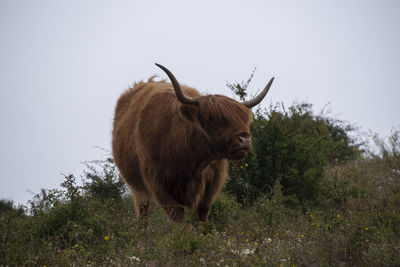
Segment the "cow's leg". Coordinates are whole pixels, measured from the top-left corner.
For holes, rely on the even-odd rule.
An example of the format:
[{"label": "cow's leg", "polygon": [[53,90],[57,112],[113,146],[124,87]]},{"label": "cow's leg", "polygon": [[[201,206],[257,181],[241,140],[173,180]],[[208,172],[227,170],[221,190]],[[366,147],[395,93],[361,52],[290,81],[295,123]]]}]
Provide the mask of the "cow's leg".
[{"label": "cow's leg", "polygon": [[148,211],[150,203],[150,196],[149,192],[145,192],[132,188],[133,196],[134,197],[135,209],[138,217],[147,217],[148,215]]},{"label": "cow's leg", "polygon": [[210,209],[216,195],[217,195],[218,191],[214,184],[208,183],[206,183],[206,186],[203,198],[200,202],[197,208],[198,219],[201,221],[206,221],[208,217]]},{"label": "cow's leg", "polygon": [[178,203],[171,195],[162,188],[158,186],[152,188],[154,193],[154,195],[161,208],[164,210],[171,220],[178,223],[182,223],[184,219],[184,210],[183,206]]},{"label": "cow's leg", "polygon": [[213,161],[207,168],[203,173],[203,178],[205,181],[205,188],[203,196],[197,208],[198,217],[200,221],[206,221],[208,217],[211,206],[214,200],[216,195],[220,192],[224,185],[227,175],[227,160],[222,160],[218,161]]},{"label": "cow's leg", "polygon": [[144,182],[142,176],[137,159],[136,159],[130,167],[126,167],[121,170],[121,175],[123,179],[130,188],[134,199],[135,206],[135,210],[138,217],[144,217],[148,215],[148,210],[150,202],[151,195]]},{"label": "cow's leg", "polygon": [[143,166],[145,179],[144,180],[146,186],[151,193],[153,197],[158,203],[159,205],[165,212],[171,220],[178,223],[182,223],[184,218],[184,210],[182,204],[181,206],[169,191],[168,193],[167,186],[161,181],[164,181],[163,177],[157,178],[160,175],[153,170],[157,169]]}]

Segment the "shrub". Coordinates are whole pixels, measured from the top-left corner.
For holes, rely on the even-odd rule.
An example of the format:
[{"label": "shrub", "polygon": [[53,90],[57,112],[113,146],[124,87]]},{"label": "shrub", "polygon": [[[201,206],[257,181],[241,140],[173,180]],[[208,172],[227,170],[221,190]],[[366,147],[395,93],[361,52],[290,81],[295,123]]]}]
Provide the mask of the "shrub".
[{"label": "shrub", "polygon": [[[356,158],[361,154],[360,145],[348,134],[355,128],[345,122],[327,117],[322,111],[319,115],[313,115],[312,105],[307,103],[296,103],[287,108],[282,104],[271,106],[265,110],[257,110],[254,115],[254,120],[251,126],[253,145],[253,151],[243,160],[230,162],[230,179],[227,184],[226,190],[236,196],[237,200],[243,203],[251,203],[263,194],[268,193],[277,180],[280,179],[284,194],[291,197],[287,199],[290,203],[294,204],[308,200],[315,200],[321,192],[321,184],[325,167],[331,164]],[[227,84],[242,100],[247,95],[246,90],[253,76],[254,71],[248,81],[234,84]]]},{"label": "shrub", "polygon": [[315,200],[321,191],[320,186],[323,178],[324,168],[330,164],[356,158],[360,153],[359,146],[349,137],[348,132],[353,128],[340,121],[313,114],[311,104],[304,103],[291,105],[287,111],[284,105],[271,107],[267,110],[256,112],[251,128],[253,139],[253,151],[243,160],[230,163],[230,179],[227,185],[227,190],[235,195],[240,202],[252,202],[262,194],[269,192],[276,180],[280,179],[284,194],[291,197],[293,203],[306,200]]},{"label": "shrub", "polygon": [[93,196],[102,199],[108,199],[121,200],[123,195],[128,192],[127,187],[123,181],[121,180],[116,167],[113,161],[110,157],[104,160],[99,160],[87,162],[84,163],[87,168],[84,172],[85,176],[85,180],[84,189]]},{"label": "shrub", "polygon": [[16,207],[14,205],[13,201],[9,200],[2,200],[4,199],[0,200],[0,214],[5,213],[14,213],[17,215],[21,215],[21,217],[24,213],[24,210],[22,206]]}]

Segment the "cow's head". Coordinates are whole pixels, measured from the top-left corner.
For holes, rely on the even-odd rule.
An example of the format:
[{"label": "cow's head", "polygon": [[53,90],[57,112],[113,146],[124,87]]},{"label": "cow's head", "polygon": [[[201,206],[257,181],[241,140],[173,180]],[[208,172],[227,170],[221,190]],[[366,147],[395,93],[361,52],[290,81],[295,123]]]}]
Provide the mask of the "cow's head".
[{"label": "cow's head", "polygon": [[249,126],[252,119],[252,114],[250,109],[260,103],[267,93],[271,86],[274,78],[272,78],[262,92],[254,98],[248,101],[240,102],[228,97],[220,95],[207,95],[194,98],[185,96],[178,82],[172,73],[162,65],[156,64],[159,67],[167,74],[174,88],[177,98],[182,104],[180,111],[185,119],[195,124],[201,134],[207,137],[212,146],[212,153],[218,156],[230,159],[239,159],[244,157],[251,149],[251,136]]}]

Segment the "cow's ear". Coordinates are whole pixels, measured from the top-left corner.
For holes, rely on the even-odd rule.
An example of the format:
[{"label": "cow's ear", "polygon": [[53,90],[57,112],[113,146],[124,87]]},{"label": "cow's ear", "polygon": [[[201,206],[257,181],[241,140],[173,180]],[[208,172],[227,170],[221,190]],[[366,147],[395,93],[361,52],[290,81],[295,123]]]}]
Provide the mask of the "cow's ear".
[{"label": "cow's ear", "polygon": [[183,118],[188,121],[191,122],[193,122],[197,117],[198,107],[193,105],[189,105],[183,104],[180,108],[180,112]]}]

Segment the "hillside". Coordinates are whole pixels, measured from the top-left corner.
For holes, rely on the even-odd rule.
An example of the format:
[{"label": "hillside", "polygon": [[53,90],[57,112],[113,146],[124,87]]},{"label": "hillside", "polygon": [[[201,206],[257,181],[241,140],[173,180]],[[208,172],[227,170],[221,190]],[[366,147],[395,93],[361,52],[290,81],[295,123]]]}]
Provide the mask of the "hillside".
[{"label": "hillside", "polygon": [[14,207],[12,202],[2,201],[0,208],[0,266],[26,265],[39,266],[105,266],[113,265],[130,266],[309,266],[400,266],[400,152],[399,131],[394,131],[392,136],[386,140],[375,139],[378,150],[375,154],[362,151],[358,145],[347,136],[348,130],[342,124],[310,114],[306,106],[296,106],[288,113],[274,109],[255,117],[252,130],[255,136],[254,152],[242,161],[231,163],[230,178],[225,190],[214,203],[208,222],[198,223],[193,212],[188,211],[184,225],[170,224],[160,209],[153,205],[148,220],[136,218],[132,199],[126,187],[119,179],[118,173],[111,159],[87,162],[87,171],[83,174],[84,186],[77,186],[75,175],[66,175],[60,189],[44,190],[31,200],[29,207]]}]

